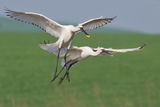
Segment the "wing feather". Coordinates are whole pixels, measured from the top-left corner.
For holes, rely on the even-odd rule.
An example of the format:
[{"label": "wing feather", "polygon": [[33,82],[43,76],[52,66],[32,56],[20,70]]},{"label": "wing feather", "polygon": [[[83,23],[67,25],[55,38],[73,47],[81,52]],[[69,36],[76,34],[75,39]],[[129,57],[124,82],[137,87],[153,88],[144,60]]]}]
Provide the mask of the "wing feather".
[{"label": "wing feather", "polygon": [[22,12],[14,11],[7,9],[5,9],[5,12],[8,17],[9,15],[9,17],[19,21],[31,24],[36,26],[40,28],[51,35],[57,37],[57,38],[60,37],[61,33],[63,29],[63,26],[52,20],[41,14],[34,13],[30,12]]},{"label": "wing feather", "polygon": [[100,55],[105,55],[109,53],[107,52],[112,53],[118,53],[116,52],[123,53],[133,51],[137,51],[143,49],[146,45],[145,43],[144,45],[136,48],[126,49],[118,49],[106,48],[102,48],[102,51]]},{"label": "wing feather", "polygon": [[83,27],[84,30],[91,30],[105,25],[106,24],[110,23],[112,20],[116,18],[116,15],[115,17],[109,18],[103,18],[103,17],[92,19],[78,25],[79,26]]},{"label": "wing feather", "polygon": [[68,57],[69,55],[69,60],[73,60],[79,57],[80,57],[80,55],[82,51],[81,49],[75,46],[74,47],[73,46],[71,50],[70,48],[67,52]]}]

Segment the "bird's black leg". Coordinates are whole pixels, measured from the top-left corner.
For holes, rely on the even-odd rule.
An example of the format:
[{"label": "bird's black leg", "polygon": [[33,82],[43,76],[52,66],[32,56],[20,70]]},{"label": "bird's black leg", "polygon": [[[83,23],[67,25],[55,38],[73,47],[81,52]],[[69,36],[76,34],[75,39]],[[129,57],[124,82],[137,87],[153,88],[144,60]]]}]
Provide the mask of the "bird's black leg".
[{"label": "bird's black leg", "polygon": [[64,60],[66,64],[66,59],[67,55],[66,53],[64,56]]},{"label": "bird's black leg", "polygon": [[59,86],[63,81],[66,76],[67,76],[68,83],[69,81],[70,83],[69,70],[74,64],[78,62],[79,61],[74,61],[76,62],[71,63],[67,69],[66,73],[64,75],[60,80],[58,84]]},{"label": "bird's black leg", "polygon": [[70,80],[69,71],[72,66],[78,62],[79,61],[76,61],[69,65],[68,69],[67,67],[67,72],[66,73],[68,82],[70,82]]},{"label": "bird's black leg", "polygon": [[60,80],[58,84],[59,86],[63,81],[66,76],[67,76],[67,80],[70,82],[69,74],[69,70],[67,69],[66,73],[64,75]]},{"label": "bird's black leg", "polygon": [[[64,61],[66,65],[66,61],[67,53],[65,53],[64,57]],[[68,61],[68,62],[72,62],[70,61],[72,60]],[[66,68],[67,70],[67,65]]]},{"label": "bird's black leg", "polygon": [[70,64],[68,68],[67,69],[66,74],[68,82],[70,82],[69,70],[73,64]]},{"label": "bird's black leg", "polygon": [[61,69],[59,73],[58,71],[58,74],[50,81],[52,82],[56,79],[66,66],[67,64],[71,62],[71,60],[66,63],[65,64]]},{"label": "bird's black leg", "polygon": [[69,69],[66,73],[68,82],[70,82]]},{"label": "bird's black leg", "polygon": [[60,80],[58,84],[59,86],[63,81],[64,79],[67,74],[67,70],[66,72],[62,78]]},{"label": "bird's black leg", "polygon": [[61,49],[58,50],[57,61],[56,66],[55,77],[58,69],[59,57],[60,51]]},{"label": "bird's black leg", "polygon": [[56,79],[56,75],[58,68],[59,58],[60,50],[62,49],[58,49],[57,62],[56,67],[56,71],[55,71],[53,79],[52,78],[51,82],[55,80]]}]

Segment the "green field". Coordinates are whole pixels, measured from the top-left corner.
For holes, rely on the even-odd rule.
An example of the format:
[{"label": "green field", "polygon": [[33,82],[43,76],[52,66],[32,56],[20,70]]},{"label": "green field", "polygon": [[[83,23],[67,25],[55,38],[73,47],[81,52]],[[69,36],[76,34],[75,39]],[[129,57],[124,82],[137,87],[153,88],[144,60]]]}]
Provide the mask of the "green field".
[{"label": "green field", "polygon": [[70,74],[71,79],[71,83],[68,83],[66,79],[61,86],[57,86],[59,78],[53,83],[50,83],[55,70],[56,58],[55,56],[39,48],[39,43],[45,40],[49,40],[55,43],[56,39],[52,37],[45,33],[0,33],[0,107],[160,107],[160,57],[158,52],[160,52],[160,35],[154,35],[135,33],[105,33],[95,33],[91,33],[92,37],[91,39],[86,39],[84,35],[80,34],[74,38],[74,45],[81,46],[87,46],[95,47],[102,46],[108,48],[132,48],[137,47],[146,43],[147,47],[143,50],[135,52],[131,52],[122,54],[118,53],[113,57],[107,56],[91,57],[79,63],[72,68]]}]

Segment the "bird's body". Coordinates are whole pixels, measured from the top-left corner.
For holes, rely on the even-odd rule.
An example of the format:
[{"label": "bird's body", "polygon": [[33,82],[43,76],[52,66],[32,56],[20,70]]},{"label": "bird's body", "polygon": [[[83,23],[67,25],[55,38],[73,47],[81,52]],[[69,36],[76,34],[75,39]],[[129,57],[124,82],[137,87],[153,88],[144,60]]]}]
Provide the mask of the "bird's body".
[{"label": "bird's body", "polygon": [[[138,47],[139,48],[124,49],[118,49],[106,48],[100,47],[96,48],[92,48],[87,46],[83,47],[73,47],[72,49],[68,50],[66,54],[70,57],[67,57],[66,62],[66,63],[70,61],[73,60],[71,61],[75,60],[73,61],[78,61],[78,62],[87,58],[90,56],[98,56],[109,55],[113,55],[111,54],[116,53],[118,52],[123,53],[131,51],[136,51],[142,49],[143,49],[144,46]],[[63,62],[62,61],[62,65],[63,67],[65,63]],[[66,65],[69,66],[69,64]]]},{"label": "bird's body", "polygon": [[81,47],[75,47],[75,45],[72,49],[68,50],[66,54],[69,56],[66,60],[68,61],[71,60],[76,60],[77,58],[77,61],[80,61],[89,57],[90,56],[96,56],[100,54],[102,50],[98,49],[100,50],[97,49],[97,51],[93,51],[93,49],[92,48],[87,46]]},{"label": "bird's body", "polygon": [[71,45],[71,42],[75,34],[80,31],[80,28],[79,27],[75,27],[71,25],[66,25],[68,26],[63,26],[63,30],[61,31],[61,35],[57,41],[56,44],[58,49],[59,48],[63,48],[67,47]]}]

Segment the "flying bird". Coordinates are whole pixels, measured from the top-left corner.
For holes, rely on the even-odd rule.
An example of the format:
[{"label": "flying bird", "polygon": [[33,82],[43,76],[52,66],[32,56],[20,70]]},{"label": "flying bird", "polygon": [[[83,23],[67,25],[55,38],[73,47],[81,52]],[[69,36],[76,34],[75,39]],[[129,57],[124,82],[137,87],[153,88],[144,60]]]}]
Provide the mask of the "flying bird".
[{"label": "flying bird", "polygon": [[65,52],[60,50],[65,50],[70,49],[70,48],[72,45],[72,40],[74,36],[75,35],[80,32],[84,32],[87,38],[90,38],[90,35],[85,31],[90,30],[106,25],[104,24],[110,23],[114,18],[115,20],[116,16],[111,18],[104,18],[102,17],[89,20],[83,23],[76,25],[78,26],[68,25],[62,25],[41,14],[30,12],[23,12],[15,11],[7,9],[5,9],[5,12],[7,16],[16,20],[27,23],[34,25],[40,28],[44,31],[50,34],[50,35],[55,37],[59,39],[54,43],[50,44],[48,44],[48,48],[52,50],[52,51],[57,57],[56,71],[55,74],[55,76],[57,71],[59,59],[60,56],[64,56]]},{"label": "flying bird", "polygon": [[[50,81],[54,81],[63,70],[65,68],[66,68],[66,72],[62,78],[61,79],[59,83],[59,84],[63,81],[66,76],[67,76],[68,81],[70,81],[69,75],[69,71],[71,67],[82,60],[83,60],[89,57],[90,56],[99,56],[108,55],[112,56],[114,52],[115,53],[118,53],[116,52],[123,53],[133,51],[137,51],[143,49],[146,45],[145,43],[144,45],[136,48],[126,49],[118,49],[106,48],[100,47],[96,48],[92,48],[87,46],[82,47],[78,47],[74,46],[70,49],[66,51],[66,56],[68,56],[66,59],[65,57],[63,61],[62,59],[62,68],[58,74],[56,75],[57,76]],[[48,45],[46,44],[41,44],[44,46],[40,47],[45,50],[50,52],[49,48],[48,50]]]}]

